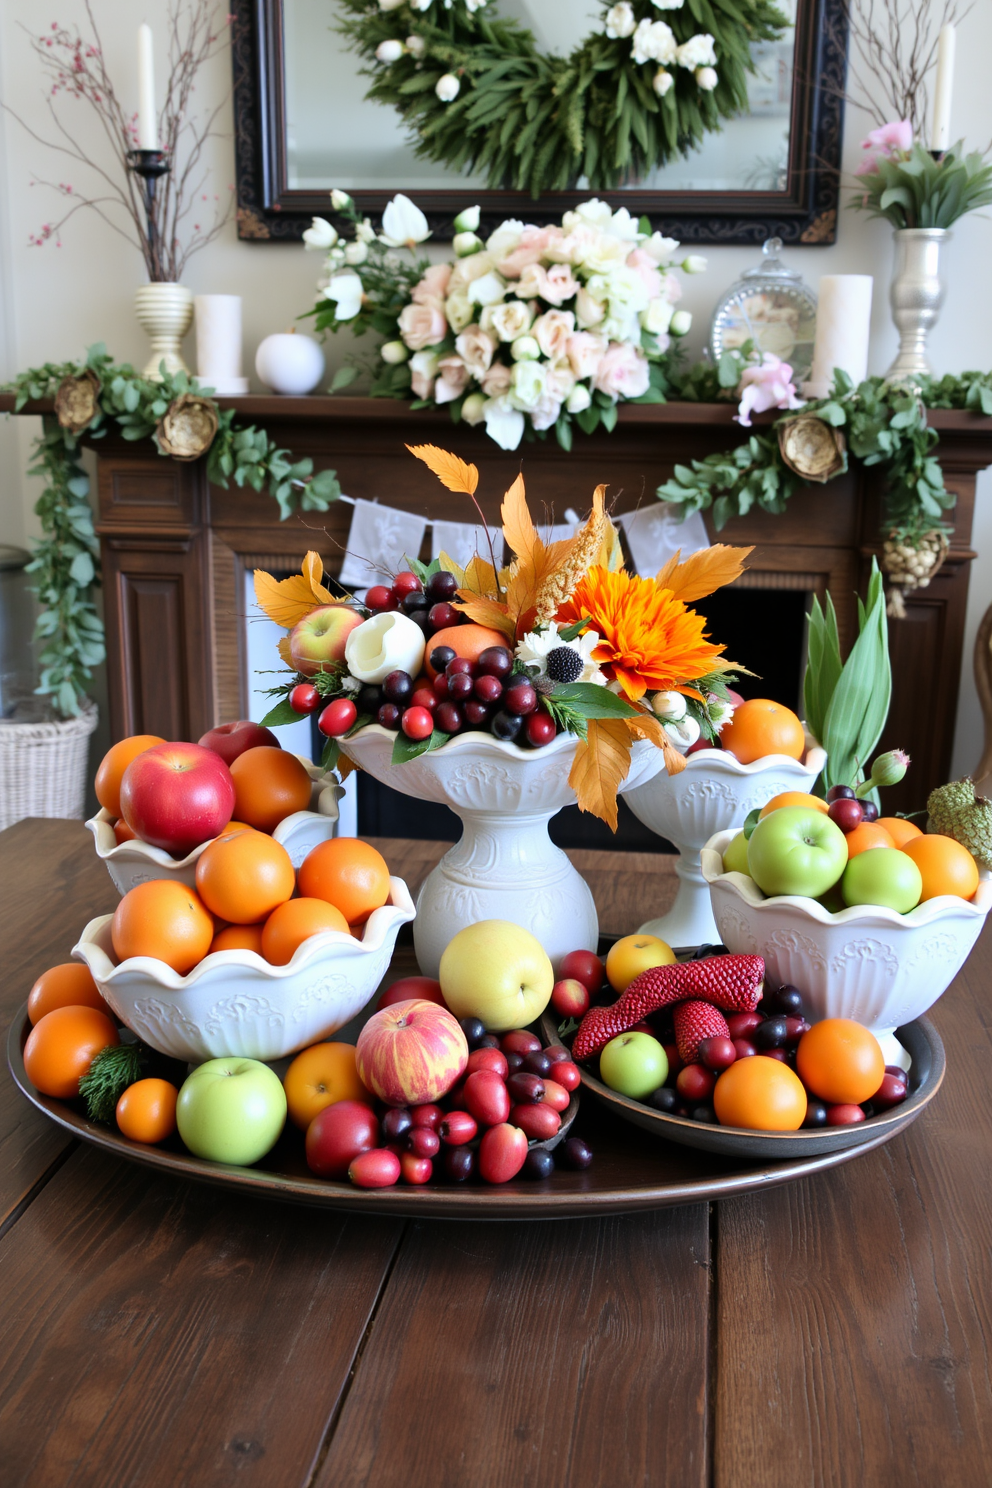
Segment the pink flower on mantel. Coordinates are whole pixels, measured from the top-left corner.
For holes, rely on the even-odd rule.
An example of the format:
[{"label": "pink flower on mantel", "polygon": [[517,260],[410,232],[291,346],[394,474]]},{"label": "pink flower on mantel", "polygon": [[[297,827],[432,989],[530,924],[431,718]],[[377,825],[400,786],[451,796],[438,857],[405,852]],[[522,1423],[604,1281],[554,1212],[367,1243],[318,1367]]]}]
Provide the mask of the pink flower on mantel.
[{"label": "pink flower on mantel", "polygon": [[452,270],[450,263],[432,265],[427,269],[422,278],[411,292],[411,299],[414,303],[428,306],[432,308],[443,309]]},{"label": "pink flower on mantel", "polygon": [[766,352],[762,365],[747,367],[742,376],[740,386],[741,398],[736,418],[743,427],[751,427],[751,414],[763,412],[772,408],[795,409],[802,406],[802,402],[796,396],[796,389],[792,381],[793,372],[791,366],[772,354]]},{"label": "pink flower on mantel", "polygon": [[913,134],[912,125],[909,120],[891,122],[870,132],[862,144],[862,149],[870,152],[857,168],[855,174],[864,175],[873,173],[877,168],[877,158],[888,158],[897,153],[909,153],[913,144]]}]

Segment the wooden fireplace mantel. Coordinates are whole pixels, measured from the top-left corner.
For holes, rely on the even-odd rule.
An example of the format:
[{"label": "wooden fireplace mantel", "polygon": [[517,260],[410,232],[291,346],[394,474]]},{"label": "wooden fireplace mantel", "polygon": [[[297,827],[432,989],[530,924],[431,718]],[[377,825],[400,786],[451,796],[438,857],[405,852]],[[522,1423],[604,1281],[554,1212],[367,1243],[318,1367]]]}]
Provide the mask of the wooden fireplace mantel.
[{"label": "wooden fireplace mantel", "polygon": [[[150,440],[130,444],[110,433],[91,445],[97,460],[97,525],[102,551],[112,735],[145,732],[193,740],[216,722],[243,715],[248,686],[244,646],[243,572],[250,567],[296,568],[308,547],[318,548],[330,574],[338,572],[352,512],[345,503],[280,522],[276,503],[265,493],[209,486],[203,460],[185,464],[159,456]],[[595,485],[606,482],[620,512],[654,500],[655,489],[680,464],[731,447],[743,437],[730,404],[624,405],[614,432],[577,437],[572,453],[564,454],[550,437],[505,454],[480,430],[452,424],[445,410],[410,411],[405,403],[365,398],[252,396],[218,401],[261,426],[296,458],[310,455],[316,469],[335,468],[344,492],[441,519],[471,521],[475,512],[464,497],[446,491],[404,445],[434,441],[480,466],[479,499],[488,519],[496,522],[501,494],[522,467],[534,513],[587,508]],[[929,789],[949,777],[968,588],[976,475],[992,462],[992,419],[957,411],[933,411],[929,420],[942,434],[938,452],[947,484],[957,495],[950,555],[930,586],[909,598],[906,619],[889,626],[895,691],[884,745],[907,747],[915,762],[910,781],[886,794],[889,809],[914,809]],[[879,550],[879,473],[854,462],[848,475],[795,494],[780,517],[761,512],[728,522],[719,539],[755,547],[743,586],[791,588],[834,596],[845,646],[856,631],[856,591],[864,591],[872,554]],[[39,403],[22,412],[47,412]]]}]

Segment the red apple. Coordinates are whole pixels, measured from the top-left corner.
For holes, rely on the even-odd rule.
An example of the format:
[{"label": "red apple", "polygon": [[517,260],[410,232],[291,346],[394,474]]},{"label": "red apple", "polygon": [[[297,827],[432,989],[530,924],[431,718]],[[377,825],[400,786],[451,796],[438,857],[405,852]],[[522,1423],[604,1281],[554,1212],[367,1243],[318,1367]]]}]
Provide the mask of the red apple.
[{"label": "red apple", "polygon": [[368,1021],[359,1035],[356,1047],[356,1065],[361,1082],[389,1106],[412,1106],[435,1102],[447,1092],[466,1068],[469,1052],[465,1034],[452,1014],[434,1002],[420,999],[398,1003],[377,1011]]},{"label": "red apple", "polygon": [[409,1000],[424,1000],[433,1002],[442,1007],[447,1008],[441,990],[440,983],[436,980],[420,976],[409,976],[401,979],[391,984],[381,996],[377,1005],[378,1010]]},{"label": "red apple", "polygon": [[289,647],[292,664],[301,675],[309,677],[323,671],[328,663],[343,662],[347,637],[353,629],[363,623],[361,615],[347,605],[335,604],[318,607],[298,622],[290,634]]},{"label": "red apple", "polygon": [[491,1183],[502,1183],[510,1181],[520,1170],[527,1156],[528,1140],[524,1131],[507,1123],[503,1123],[488,1129],[481,1139],[478,1156],[479,1172],[484,1181]]},{"label": "red apple", "polygon": [[243,753],[252,748],[264,746],[281,748],[279,741],[270,730],[249,720],[240,720],[221,724],[206,732],[198,741],[200,747],[209,749],[221,757],[228,766]]},{"label": "red apple", "polygon": [[218,835],[232,818],[236,792],[228,766],[215,751],[187,742],[159,744],[137,756],[124,771],[121,786],[121,812],[128,826],[144,841],[181,857]]},{"label": "red apple", "polygon": [[595,996],[602,987],[605,977],[603,962],[592,951],[577,950],[567,954],[559,965],[558,975],[561,980],[573,979],[582,983],[588,990],[591,996]]},{"label": "red apple", "polygon": [[311,1171],[322,1177],[342,1179],[347,1175],[349,1166],[356,1156],[375,1148],[380,1139],[378,1119],[370,1106],[354,1100],[343,1100],[324,1107],[311,1121],[306,1134],[306,1160]]},{"label": "red apple", "polygon": [[574,977],[556,982],[552,990],[551,1002],[555,1012],[564,1018],[582,1018],[590,1007],[590,990],[584,983]]}]

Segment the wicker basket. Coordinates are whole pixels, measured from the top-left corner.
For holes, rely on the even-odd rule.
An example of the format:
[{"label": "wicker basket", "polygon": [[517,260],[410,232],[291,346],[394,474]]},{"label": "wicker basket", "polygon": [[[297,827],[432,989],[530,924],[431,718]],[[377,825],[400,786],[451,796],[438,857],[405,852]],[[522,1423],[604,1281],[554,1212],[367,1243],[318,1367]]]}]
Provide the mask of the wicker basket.
[{"label": "wicker basket", "polygon": [[50,723],[0,723],[0,830],[25,817],[71,818],[81,819],[84,815],[89,737],[96,727],[98,714],[95,704],[87,701],[78,717]]}]

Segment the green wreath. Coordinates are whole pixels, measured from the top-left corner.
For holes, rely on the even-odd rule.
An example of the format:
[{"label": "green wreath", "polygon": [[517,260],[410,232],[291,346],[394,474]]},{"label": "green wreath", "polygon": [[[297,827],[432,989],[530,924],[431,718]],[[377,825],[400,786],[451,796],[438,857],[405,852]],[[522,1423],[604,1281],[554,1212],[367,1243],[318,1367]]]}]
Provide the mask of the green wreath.
[{"label": "green wreath", "polygon": [[603,25],[567,57],[541,54],[531,30],[497,16],[497,0],[339,0],[348,15],[337,27],[370,65],[364,71],[374,79],[366,97],[397,109],[416,138],[416,153],[456,171],[486,173],[489,187],[524,190],[533,195],[574,187],[583,177],[590,190],[612,189],[695,149],[706,135],[747,110],[747,74],[752,71],[751,44],[780,38],[788,19],[768,0],[629,0],[603,4]]}]

